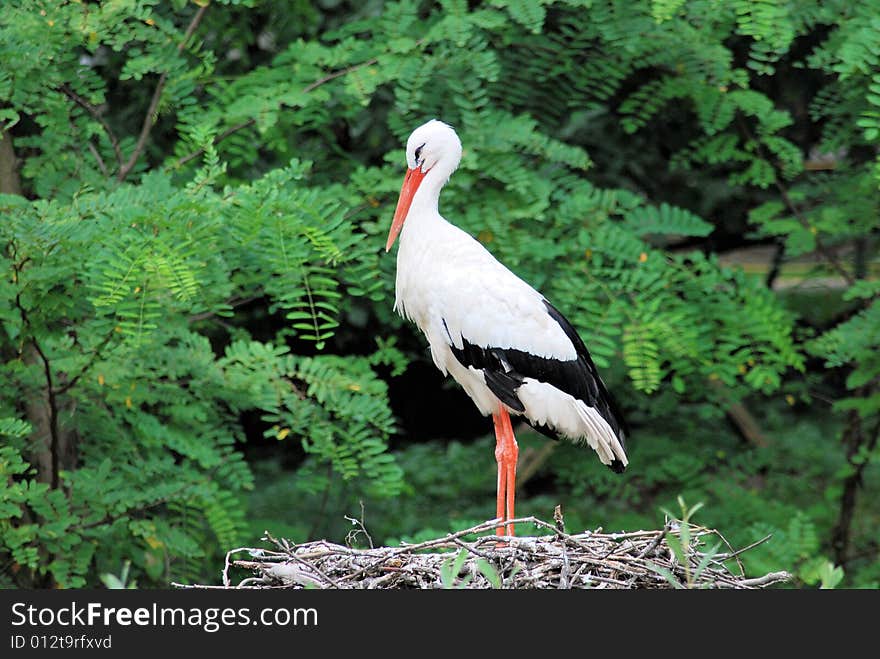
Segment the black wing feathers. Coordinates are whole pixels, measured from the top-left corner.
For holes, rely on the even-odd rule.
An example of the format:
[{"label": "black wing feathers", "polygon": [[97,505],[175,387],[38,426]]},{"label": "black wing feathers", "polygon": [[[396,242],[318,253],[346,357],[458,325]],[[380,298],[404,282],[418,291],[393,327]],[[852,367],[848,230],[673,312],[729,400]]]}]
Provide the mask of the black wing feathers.
[{"label": "black wing feathers", "polygon": [[623,416],[614,398],[604,384],[591,358],[588,350],[572,325],[558,310],[545,300],[544,302],[549,314],[558,323],[575,347],[578,357],[578,363],[582,363],[589,376],[590,388],[595,387],[595,391],[592,401],[584,398],[585,402],[597,409],[612,428],[621,441],[621,445],[625,449],[624,439],[629,433]]},{"label": "black wing feathers", "polygon": [[[506,355],[509,351],[496,348],[482,348],[471,343],[462,337],[463,348],[459,349],[453,344],[449,345],[456,358],[461,364],[483,370],[485,380],[488,387],[500,400],[511,408],[521,413],[526,409],[515,393],[525,378],[506,364]],[[443,320],[444,326],[449,335],[448,328]]]},{"label": "black wing feathers", "polygon": [[505,404],[511,408],[521,413],[525,411],[525,407],[516,394],[516,391],[523,382],[523,378],[514,372],[508,373],[484,368],[484,375],[486,383],[490,390]]},{"label": "black wing feathers", "polygon": [[[517,396],[517,390],[526,377],[547,383],[596,409],[609,424],[623,445],[625,434],[624,422],[614,400],[602,381],[585,345],[571,324],[558,310],[545,300],[546,311],[560,326],[575,348],[578,357],[573,360],[561,360],[536,356],[524,351],[510,348],[481,347],[467,341],[466,337],[461,337],[462,348],[456,347],[444,321],[452,352],[461,364],[483,370],[486,384],[499,399],[513,410],[524,412],[524,406]],[[538,424],[529,424],[538,431],[557,440],[560,436],[549,426]],[[624,467],[620,461],[615,460],[610,466],[616,472],[623,471]]]}]

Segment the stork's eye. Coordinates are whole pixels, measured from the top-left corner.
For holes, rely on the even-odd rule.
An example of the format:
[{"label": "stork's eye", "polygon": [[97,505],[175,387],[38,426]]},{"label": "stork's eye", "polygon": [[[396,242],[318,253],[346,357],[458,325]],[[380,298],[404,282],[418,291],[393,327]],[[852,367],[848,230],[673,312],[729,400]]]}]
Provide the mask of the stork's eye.
[{"label": "stork's eye", "polygon": [[420,155],[425,144],[422,144],[415,150],[414,155],[417,162],[417,164],[420,158]]}]

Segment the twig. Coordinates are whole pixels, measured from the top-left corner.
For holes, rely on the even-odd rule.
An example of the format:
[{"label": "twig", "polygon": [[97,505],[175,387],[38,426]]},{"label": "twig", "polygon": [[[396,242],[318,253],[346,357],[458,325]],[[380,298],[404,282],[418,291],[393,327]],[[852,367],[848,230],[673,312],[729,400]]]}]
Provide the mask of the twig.
[{"label": "twig", "polygon": [[246,547],[241,547],[227,551],[224,561],[224,567],[222,573],[222,582],[224,587],[229,587],[230,585],[228,575],[228,571],[231,565],[230,558],[232,554],[244,551],[251,552],[252,550]]},{"label": "twig", "polygon": [[454,543],[469,552],[477,556],[486,560],[491,561],[492,557],[488,554],[477,549],[472,545],[467,543],[457,538],[454,539]]},{"label": "twig", "polygon": [[[733,558],[735,559],[739,569],[741,578],[745,576],[745,567],[738,556],[751,547],[739,551],[735,551],[730,543],[725,536],[715,529],[712,529],[708,531],[713,534],[721,540],[730,551],[728,558]],[[753,546],[760,544],[765,540],[769,539],[770,536],[767,538],[754,544]],[[719,559],[723,561],[728,559]]]},{"label": "twig", "polygon": [[[120,166],[117,178],[121,183],[135,166],[145,147],[154,123],[158,108],[168,75],[167,71],[161,74],[156,86],[143,122],[139,136],[134,148],[128,160]],[[197,28],[209,6],[207,2],[197,10],[197,11],[186,30],[183,38],[177,47],[177,52],[181,54],[190,38]]]},{"label": "twig", "polygon": [[268,530],[264,531],[263,539],[277,546],[283,552],[288,552],[291,550],[291,546],[286,539],[279,540],[274,537]]},{"label": "twig", "polygon": [[658,532],[656,536],[646,548],[639,554],[637,558],[641,559],[646,557],[655,551],[666,535],[671,528],[671,524],[668,520],[663,528]]},{"label": "twig", "polygon": [[185,589],[213,590],[225,590],[229,588],[227,586],[219,585],[184,584],[172,581],[170,585],[176,588]]},{"label": "twig", "polygon": [[349,521],[354,525],[357,525],[361,528],[350,531],[346,538],[346,543],[352,546],[361,532],[367,537],[371,549],[374,548],[372,537],[370,535],[367,531],[364,524],[365,511],[363,501],[360,501],[361,513],[361,518],[357,519],[344,515],[344,518]]},{"label": "twig", "polygon": [[570,572],[570,561],[564,544],[562,550],[562,566],[560,573],[558,589],[571,589]]},{"label": "twig", "polygon": [[784,571],[772,572],[761,577],[741,580],[739,583],[744,586],[749,587],[757,587],[790,580],[793,576],[789,573]]},{"label": "twig", "polygon": [[95,159],[97,163],[99,168],[104,176],[109,176],[109,172],[105,163],[99,152],[97,150],[93,143],[92,143],[90,139],[87,143],[87,147],[92,154]]},{"label": "twig", "polygon": [[[62,93],[75,103],[84,109],[100,124],[106,135],[113,149],[117,164],[117,168],[121,168],[123,164],[123,158],[120,147],[119,142],[112,129],[104,118],[100,109],[78,94],[65,82],[56,89]],[[107,175],[107,168],[97,151],[93,151],[98,161],[103,173]],[[89,146],[94,149],[90,142]]]},{"label": "twig", "polygon": [[560,532],[565,532],[564,518],[561,503],[555,506],[553,515],[555,527]]},{"label": "twig", "polygon": [[750,550],[766,542],[772,538],[772,534],[769,534],[759,540],[747,546],[735,551],[731,549],[730,553],[717,554],[715,558],[718,560],[728,560],[738,556],[745,552]]}]

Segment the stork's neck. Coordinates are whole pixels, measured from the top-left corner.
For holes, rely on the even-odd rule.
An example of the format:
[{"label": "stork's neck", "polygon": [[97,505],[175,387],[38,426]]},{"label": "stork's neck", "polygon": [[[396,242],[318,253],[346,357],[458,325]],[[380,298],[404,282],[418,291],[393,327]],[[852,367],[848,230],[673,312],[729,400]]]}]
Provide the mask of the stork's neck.
[{"label": "stork's neck", "polygon": [[435,221],[445,221],[439,214],[439,197],[442,189],[459,163],[460,158],[452,159],[445,159],[441,158],[426,174],[414,197],[402,231],[406,232],[408,226]]}]

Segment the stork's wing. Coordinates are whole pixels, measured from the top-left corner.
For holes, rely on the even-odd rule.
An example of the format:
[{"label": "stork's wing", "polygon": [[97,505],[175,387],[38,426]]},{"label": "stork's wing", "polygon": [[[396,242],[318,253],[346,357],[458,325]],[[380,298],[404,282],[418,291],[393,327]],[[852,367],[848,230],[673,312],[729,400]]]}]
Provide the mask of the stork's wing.
[{"label": "stork's wing", "polygon": [[[561,329],[576,351],[576,358],[566,360],[534,355],[527,350],[475,345],[466,336],[461,337],[461,348],[451,344],[451,348],[457,360],[465,366],[470,366],[483,371],[486,384],[500,400],[514,410],[524,413],[525,407],[516,394],[525,379],[529,378],[548,384],[597,410],[613,430],[623,446],[625,437],[623,418],[613,398],[599,375],[587,349],[571,324],[556,308],[544,299],[546,313]],[[535,429],[555,439],[559,435],[551,428],[542,424],[532,424]]]}]

